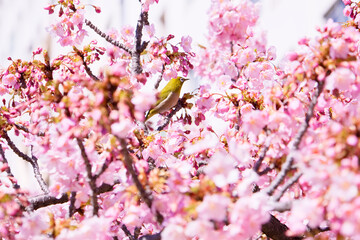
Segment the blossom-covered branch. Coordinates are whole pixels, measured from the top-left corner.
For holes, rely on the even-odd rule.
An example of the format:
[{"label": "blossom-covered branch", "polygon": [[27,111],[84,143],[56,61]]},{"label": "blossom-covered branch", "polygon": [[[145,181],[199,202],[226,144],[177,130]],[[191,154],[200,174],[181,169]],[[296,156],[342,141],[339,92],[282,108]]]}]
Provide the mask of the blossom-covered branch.
[{"label": "blossom-covered branch", "polygon": [[[133,161],[127,149],[127,145],[125,140],[123,139],[118,139],[120,143],[124,157],[124,164],[127,170],[131,176],[134,183],[139,192],[142,199],[150,209],[152,209],[153,201],[153,197],[151,191],[147,185],[144,187],[139,180],[133,166]],[[163,217],[159,211],[155,209],[156,219],[159,223],[162,223],[163,219]]]},{"label": "blossom-covered branch", "polygon": [[17,182],[11,170],[9,165],[8,164],[7,158],[6,158],[4,150],[1,144],[0,146],[0,155],[2,158],[2,162],[6,164],[7,165],[5,170],[10,178],[12,179],[12,185],[14,189],[20,189],[20,185]]},{"label": "blossom-covered branch", "polygon": [[85,18],[85,23],[99,35],[103,38],[108,42],[117,47],[123,50],[129,54],[131,55],[132,53],[131,49],[130,49],[125,45],[113,39],[109,36],[104,33],[91,22],[90,20],[86,19]]},{"label": "blossom-covered branch", "polygon": [[[46,194],[33,197],[29,198],[28,200],[30,204],[27,208],[28,210],[33,211],[42,208],[47,207],[52,205],[65,203],[69,201],[69,194],[67,193],[62,193],[60,197],[56,197]],[[105,183],[101,185],[97,188],[97,194],[100,194],[112,191],[114,186],[114,185],[119,184],[119,181],[115,181],[113,185],[105,184]]]},{"label": "blossom-covered branch", "polygon": [[133,73],[138,74],[142,73],[142,69],[140,61],[140,56],[143,51],[144,51],[148,44],[147,42],[143,42],[142,39],[142,33],[144,25],[149,25],[148,18],[148,12],[142,11],[140,14],[137,24],[135,32],[135,44],[134,48],[132,52],[132,65],[131,63]]},{"label": "blossom-covered branch", "polygon": [[5,139],[9,147],[13,150],[15,154],[27,162],[30,163],[33,169],[34,173],[34,175],[40,187],[44,193],[48,193],[49,191],[47,186],[41,175],[38,163],[36,158],[32,158],[21,152],[13,142],[8,135],[7,131],[3,130],[1,136],[2,137]]},{"label": "blossom-covered branch", "polygon": [[88,183],[92,191],[91,196],[93,208],[93,215],[98,215],[99,208],[98,199],[97,195],[98,195],[97,191],[96,182],[96,177],[95,179],[92,173],[92,167],[89,159],[86,152],[85,148],[81,139],[77,138],[76,140],[81,151],[81,155],[85,163],[86,168],[87,176]]},{"label": "blossom-covered branch", "polygon": [[[85,18],[89,8],[101,13],[100,7],[73,0],[59,0],[45,9],[58,20],[48,28],[60,45],[74,47],[68,53],[50,58],[46,50],[41,48],[34,51],[31,60],[9,59],[10,65],[0,72],[0,125],[1,129],[0,164],[1,177],[0,192],[0,236],[5,239],[53,238],[60,239],[130,239],[134,240],[247,239],[360,238],[360,219],[355,210],[360,208],[359,188],[360,120],[359,82],[360,70],[358,4],[346,0],[345,13],[354,19],[342,25],[331,21],[318,28],[316,37],[299,39],[300,48],[288,54],[281,64],[275,63],[276,53],[275,48],[267,45],[266,37],[256,25],[260,13],[259,5],[249,0],[212,0],[209,8],[206,40],[196,48],[192,48],[192,36],[182,36],[178,42],[173,34],[162,36],[156,35],[156,25],[148,23],[148,15],[158,0],[139,0],[141,12],[136,23],[105,34]],[[187,76],[192,69],[190,81],[197,80],[196,94],[181,92],[182,96],[157,127],[150,120],[144,128],[145,115],[158,100],[156,90],[160,82]],[[5,154],[7,147],[33,166],[35,176],[45,192],[38,197],[17,184],[14,166],[10,171]],[[30,153],[25,155],[8,135],[9,130],[21,133],[24,144],[30,147]],[[110,43],[103,46],[94,40],[84,43],[87,25]],[[92,74],[90,64],[102,64],[99,74]],[[47,173],[47,186],[42,179],[40,170]],[[173,117],[182,108],[185,112],[178,118]]]},{"label": "blossom-covered branch", "polygon": [[294,158],[294,156],[299,148],[300,143],[309,126],[309,123],[314,113],[314,109],[317,103],[319,97],[324,87],[324,81],[317,81],[317,85],[316,87],[309,106],[305,116],[305,119],[301,126],[300,126],[299,130],[294,138],[294,140],[291,145],[290,151],[287,157],[285,162],[282,166],[281,170],[277,176],[271,183],[270,185],[265,191],[268,195],[272,195],[280,184],[282,183],[286,176],[293,166]]},{"label": "blossom-covered branch", "polygon": [[96,77],[93,73],[86,62],[85,57],[84,59],[84,54],[78,49],[75,47],[73,48],[76,53],[81,59],[83,63],[85,70],[90,77],[94,80],[96,81],[100,81],[100,80],[97,76]]}]

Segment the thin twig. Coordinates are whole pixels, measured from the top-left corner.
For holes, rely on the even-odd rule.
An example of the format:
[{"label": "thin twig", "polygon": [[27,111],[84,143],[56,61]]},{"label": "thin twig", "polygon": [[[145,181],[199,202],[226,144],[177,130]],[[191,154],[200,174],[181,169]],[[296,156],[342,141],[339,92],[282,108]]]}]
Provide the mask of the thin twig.
[{"label": "thin twig", "polygon": [[105,163],[102,165],[102,167],[98,173],[93,176],[94,179],[96,179],[100,177],[106,170],[108,168],[109,164]]},{"label": "thin twig", "polygon": [[74,191],[72,191],[70,195],[70,199],[69,212],[69,217],[72,217],[74,215],[75,211],[75,206],[76,196],[76,192]]},{"label": "thin twig", "polygon": [[14,125],[16,128],[25,132],[28,133],[42,137],[46,135],[44,134],[46,133],[40,132],[36,134],[31,133],[29,129],[26,127],[22,125],[18,124],[15,123]]},{"label": "thin twig", "polygon": [[163,76],[165,69],[165,64],[163,64],[162,69],[160,75],[157,80],[154,87],[156,88],[154,89],[158,89],[159,86]]},{"label": "thin twig", "polygon": [[142,68],[140,60],[141,53],[145,50],[148,44],[148,42],[144,41],[142,41],[142,33],[144,25],[149,25],[148,18],[148,13],[146,12],[141,11],[137,24],[135,32],[134,41],[135,42],[134,49],[132,50],[123,44],[119,43],[119,42],[114,40],[109,36],[104,33],[98,28],[93,24],[89,20],[85,19],[85,24],[95,31],[96,33],[102,37],[107,41],[113,45],[118,47],[126,52],[131,55],[131,65],[132,73],[136,75],[141,74],[142,72]]},{"label": "thin twig", "polygon": [[300,143],[309,126],[309,123],[313,115],[315,106],[316,106],[318,98],[320,95],[322,91],[324,86],[324,82],[322,81],[318,81],[317,84],[318,84],[315,90],[314,94],[312,98],[307,112],[305,116],[305,121],[301,124],[300,128],[295,137],[289,153],[287,156],[285,163],[282,166],[282,168],[280,172],[277,176],[271,183],[269,187],[265,189],[266,193],[271,196],[279,185],[282,183],[287,174],[290,170],[292,166],[294,159],[294,155],[295,153],[299,148]]},{"label": "thin twig", "polygon": [[47,186],[40,172],[38,163],[37,162],[37,158],[34,156],[30,157],[19,150],[15,144],[14,144],[10,138],[7,133],[7,131],[2,131],[3,134],[0,136],[3,137],[5,139],[8,145],[12,150],[15,154],[24,160],[30,163],[33,169],[34,173],[34,175],[40,187],[44,193],[48,193],[49,191]]},{"label": "thin twig", "polygon": [[2,160],[7,166],[6,171],[8,176],[12,178],[11,183],[12,181],[12,185],[14,189],[20,189],[20,185],[15,181],[15,178],[12,172],[11,171],[11,170],[4,152],[2,145],[0,145],[0,154],[2,158]]},{"label": "thin twig", "polygon": [[33,145],[31,145],[30,148],[32,163],[32,165],[35,177],[37,180],[40,186],[44,193],[49,193],[49,191],[48,187],[46,183],[42,177],[38,163],[38,159],[37,158],[33,153]]},{"label": "thin twig", "polygon": [[121,228],[127,237],[131,240],[137,240],[135,238],[131,233],[126,226],[127,225],[122,224],[121,227]]},{"label": "thin twig", "polygon": [[84,55],[81,51],[74,46],[73,48],[77,55],[80,56],[81,59],[83,63],[83,65],[87,74],[94,80],[96,81],[100,81],[100,79],[96,76],[94,75],[86,62]]},{"label": "thin twig", "polygon": [[[259,155],[259,157],[257,161],[255,163],[253,167],[253,170],[260,175],[260,174],[259,170],[262,163],[265,158],[267,152],[270,146],[271,140],[270,136],[269,138],[268,136],[263,147]],[[269,132],[271,131],[267,130],[268,133],[271,133]],[[264,174],[263,172],[262,175]]]},{"label": "thin twig", "polygon": [[286,184],[284,184],[277,194],[274,197],[274,201],[279,201],[284,194],[287,190],[288,189],[295,183],[299,180],[298,179],[302,176],[302,174],[301,172],[297,172],[294,176],[287,181]]},{"label": "thin twig", "polygon": [[27,155],[20,151],[17,147],[12,141],[9,136],[8,137],[7,131],[3,131],[2,137],[5,139],[8,145],[13,151],[14,153],[24,160],[32,164],[33,160]]},{"label": "thin twig", "polygon": [[95,32],[103,38],[108,42],[117,47],[123,50],[129,54],[131,55],[132,53],[131,49],[129,48],[125,45],[113,39],[109,36],[104,33],[98,28],[94,25],[93,26],[92,22],[86,19],[85,20],[85,24],[95,31]]},{"label": "thin twig", "polygon": [[262,176],[266,174],[272,170],[272,168],[270,167],[266,167],[265,169],[259,172],[258,173],[259,176]]},{"label": "thin twig", "polygon": [[87,175],[87,180],[89,185],[92,192],[91,195],[91,199],[93,207],[93,215],[96,216],[94,215],[98,216],[99,207],[97,194],[96,179],[93,178],[92,171],[91,172],[92,167],[89,159],[85,150],[85,148],[80,138],[78,138],[76,139],[81,152],[81,154],[85,164]]},{"label": "thin twig", "polygon": [[34,175],[36,179],[39,184],[40,187],[44,193],[49,193],[49,191],[48,187],[46,183],[42,177],[39,167],[38,163],[34,161],[32,164],[31,163],[34,173]]},{"label": "thin twig", "polygon": [[[28,200],[30,204],[27,209],[31,211],[35,210],[52,205],[65,203],[69,201],[69,197],[67,193],[63,193],[59,198],[46,194],[34,197],[33,197]],[[97,194],[99,194],[109,192],[113,190],[114,185],[119,184],[120,180],[116,180],[113,185],[108,184],[104,183],[100,186],[97,189]]]}]

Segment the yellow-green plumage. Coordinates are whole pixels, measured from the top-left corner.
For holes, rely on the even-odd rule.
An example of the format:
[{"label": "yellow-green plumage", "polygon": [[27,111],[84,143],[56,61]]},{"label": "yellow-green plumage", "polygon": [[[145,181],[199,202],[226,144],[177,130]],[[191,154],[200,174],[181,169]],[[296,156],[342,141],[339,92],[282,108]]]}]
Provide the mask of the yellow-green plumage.
[{"label": "yellow-green plumage", "polygon": [[164,112],[169,110],[173,107],[175,106],[178,101],[180,94],[181,89],[183,84],[187,79],[181,77],[177,77],[170,80],[167,84],[159,93],[159,99],[156,103],[155,107],[149,110],[145,118],[145,122],[146,121],[156,114]]}]

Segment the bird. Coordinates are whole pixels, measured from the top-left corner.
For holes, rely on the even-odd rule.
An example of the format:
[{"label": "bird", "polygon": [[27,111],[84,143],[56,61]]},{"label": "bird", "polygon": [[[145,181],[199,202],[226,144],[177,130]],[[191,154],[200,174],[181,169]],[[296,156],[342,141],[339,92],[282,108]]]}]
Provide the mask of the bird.
[{"label": "bird", "polygon": [[162,113],[169,110],[177,104],[182,86],[185,81],[189,80],[188,78],[184,78],[180,76],[176,78],[172,78],[167,84],[159,93],[159,98],[154,107],[150,109],[147,113],[145,117],[145,121],[149,120],[151,117],[159,113]]}]

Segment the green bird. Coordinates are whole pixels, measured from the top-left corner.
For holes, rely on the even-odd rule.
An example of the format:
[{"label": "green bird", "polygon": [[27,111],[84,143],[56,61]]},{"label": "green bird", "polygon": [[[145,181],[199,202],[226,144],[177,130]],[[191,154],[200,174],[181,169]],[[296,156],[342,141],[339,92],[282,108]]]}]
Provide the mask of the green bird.
[{"label": "green bird", "polygon": [[159,98],[157,102],[156,103],[155,107],[149,110],[145,117],[145,121],[146,121],[156,114],[161,113],[162,113],[169,110],[177,104],[180,94],[181,89],[184,82],[189,79],[181,77],[177,77],[170,80],[167,84],[159,93]]}]

